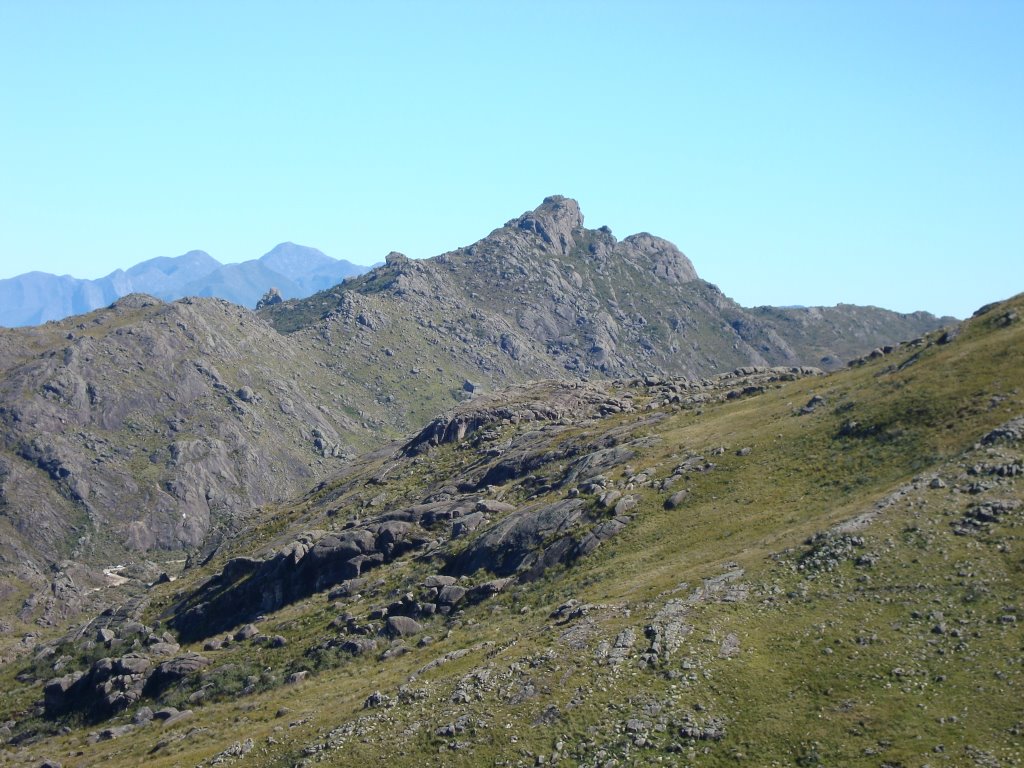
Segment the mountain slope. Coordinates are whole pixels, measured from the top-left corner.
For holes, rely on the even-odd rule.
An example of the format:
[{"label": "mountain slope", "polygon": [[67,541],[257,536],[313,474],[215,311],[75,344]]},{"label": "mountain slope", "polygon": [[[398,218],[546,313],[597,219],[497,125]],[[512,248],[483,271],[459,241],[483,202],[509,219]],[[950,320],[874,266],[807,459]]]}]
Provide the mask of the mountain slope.
[{"label": "mountain slope", "polygon": [[0,331],[0,527],[0,564],[23,585],[64,582],[62,572],[77,562],[95,567],[92,578],[78,572],[76,585],[62,599],[20,609],[21,618],[52,622],[81,603],[93,582],[104,583],[98,567],[125,562],[126,555],[163,562],[171,550],[212,548],[255,507],[299,491],[359,445],[373,445],[367,429],[346,413],[341,390],[329,396],[318,390],[325,380],[319,365],[297,345],[281,344],[279,335],[247,310],[216,299],[190,299],[170,304],[133,294],[105,310],[37,328]]},{"label": "mountain slope", "polygon": [[[796,339],[802,358],[818,360],[823,367],[835,368],[860,355],[870,348],[883,346],[897,339],[907,340],[935,327],[935,318],[925,311],[905,314],[879,308],[840,304],[834,307],[787,308],[761,307],[746,309],[747,313],[771,325],[784,338]],[[953,325],[953,318],[940,318],[942,325]]]},{"label": "mountain slope", "polygon": [[[354,454],[418,430],[436,414],[480,393],[536,379],[674,374],[695,380],[738,366],[804,363],[801,344],[814,344],[811,363],[856,321],[866,329],[853,343],[858,354],[939,322],[930,316],[903,317],[866,307],[813,311],[787,338],[698,278],[688,259],[668,242],[643,233],[618,242],[606,229],[587,230],[574,200],[550,198],[537,209],[511,221],[474,245],[430,260],[414,261],[393,253],[383,267],[306,300],[284,302],[253,314],[218,300],[191,299],[166,305],[141,295],[123,299],[111,308],[34,329],[0,331],[0,508],[7,523],[0,569],[21,586],[0,599],[21,621],[54,624],[101,596],[89,590],[110,580],[103,568],[130,563],[135,579],[153,579],[183,552],[201,558],[236,535],[256,507],[281,501],[333,472]],[[286,242],[260,260],[213,270],[204,281],[255,265],[315,271],[332,265],[325,255]],[[207,255],[195,252],[179,260],[155,260],[139,267],[145,275],[164,275],[164,287],[179,283],[188,266],[211,267]],[[246,285],[240,277],[224,289]]]},{"label": "mountain slope", "polygon": [[[701,381],[655,377],[627,382],[545,382],[479,398],[434,422],[413,439],[362,457],[296,502],[267,511],[207,563],[122,605],[2,673],[16,763],[199,765],[292,765],[306,761],[335,765],[628,764],[1014,765],[1020,762],[1020,647],[1024,432],[1024,295],[968,320],[957,334],[939,333],[827,376],[792,368],[747,369]],[[32,711],[46,684],[42,714]]]}]

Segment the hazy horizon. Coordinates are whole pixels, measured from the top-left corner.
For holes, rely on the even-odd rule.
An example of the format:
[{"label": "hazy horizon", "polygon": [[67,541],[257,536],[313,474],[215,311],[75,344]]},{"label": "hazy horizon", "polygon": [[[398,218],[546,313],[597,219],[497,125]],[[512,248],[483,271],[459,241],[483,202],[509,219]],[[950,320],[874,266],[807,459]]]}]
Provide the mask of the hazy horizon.
[{"label": "hazy horizon", "polygon": [[[270,253],[273,249],[256,256],[229,262],[218,259],[216,255],[202,248],[191,248],[186,251],[176,254],[163,254],[139,258],[138,260],[129,264],[118,265],[107,271],[100,274],[90,275],[77,274],[73,272],[50,272],[38,269],[30,269],[8,276],[0,277],[0,280],[20,276],[34,272],[41,272],[55,275],[59,277],[71,277],[77,279],[94,280],[104,278],[118,271],[125,271],[139,264],[161,258],[168,258],[175,259],[193,253],[203,253],[218,262],[223,266],[230,266],[251,261],[257,261]],[[372,268],[375,263],[383,263],[382,259],[372,263],[360,263],[347,259],[343,259],[324,253],[324,255],[339,261],[346,261],[357,266]],[[282,241],[274,246],[289,244],[304,248],[308,248],[323,252],[322,250],[313,245],[288,241]]]}]

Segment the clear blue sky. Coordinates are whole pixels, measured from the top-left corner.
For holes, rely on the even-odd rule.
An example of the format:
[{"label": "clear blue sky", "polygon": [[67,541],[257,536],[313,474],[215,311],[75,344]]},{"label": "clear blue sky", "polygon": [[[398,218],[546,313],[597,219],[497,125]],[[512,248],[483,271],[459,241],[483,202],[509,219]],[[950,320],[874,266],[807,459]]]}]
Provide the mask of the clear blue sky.
[{"label": "clear blue sky", "polygon": [[964,316],[979,305],[1024,290],[1024,2],[409,2],[0,2],[0,278],[34,269],[94,278],[148,258],[204,249],[224,263],[255,258],[285,239],[317,247],[335,257],[369,264],[393,249],[424,258],[471,242],[554,193],[578,198],[589,226],[609,225],[619,237],[646,230],[676,242],[703,275],[745,305],[862,303]]}]

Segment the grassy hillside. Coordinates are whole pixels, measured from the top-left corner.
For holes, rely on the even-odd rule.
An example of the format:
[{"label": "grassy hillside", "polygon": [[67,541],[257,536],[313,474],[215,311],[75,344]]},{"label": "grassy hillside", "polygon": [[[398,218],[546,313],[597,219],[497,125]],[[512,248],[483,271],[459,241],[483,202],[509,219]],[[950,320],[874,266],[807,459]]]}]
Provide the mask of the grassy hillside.
[{"label": "grassy hillside", "polygon": [[[701,383],[667,379],[570,386],[550,383],[472,402],[410,444],[369,454],[295,503],[274,508],[210,561],[47,649],[0,670],[10,742],[0,754],[5,764],[148,765],[695,765],[1009,766],[1021,764],[1024,547],[1021,537],[1024,494],[1024,297],[1018,296],[968,321],[957,334],[937,334],[825,377],[784,370],[749,370]],[[103,657],[120,658],[133,649],[156,664],[193,650],[208,662],[100,721],[81,708],[59,715],[41,709],[43,683]],[[319,542],[367,531],[423,505],[443,514],[395,531],[392,545],[354,581],[339,578],[302,592],[299,576]],[[236,640],[210,616],[185,625],[180,618],[205,603],[244,611],[255,584],[268,601],[286,583],[298,586],[266,613],[253,608],[251,637]],[[186,625],[200,639],[177,650],[145,636]],[[385,635],[384,607],[395,617],[408,607],[418,625],[405,636]],[[450,575],[467,593],[446,606],[429,576]],[[169,706],[192,713],[127,728],[143,709]],[[523,560],[507,584],[494,580],[508,552]],[[310,545],[273,560],[272,554],[302,541]]]}]

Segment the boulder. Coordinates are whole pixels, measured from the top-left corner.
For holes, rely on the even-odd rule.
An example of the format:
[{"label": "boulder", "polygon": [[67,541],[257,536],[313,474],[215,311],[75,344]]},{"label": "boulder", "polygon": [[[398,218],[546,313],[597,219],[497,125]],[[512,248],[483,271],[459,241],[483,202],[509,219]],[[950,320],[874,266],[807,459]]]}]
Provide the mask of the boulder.
[{"label": "boulder", "polygon": [[684,489],[674,493],[665,500],[664,505],[665,508],[670,510],[675,509],[681,506],[689,496],[689,491]]},{"label": "boulder", "polygon": [[152,667],[152,662],[148,657],[136,654],[128,654],[116,660],[113,665],[113,670],[115,674],[122,675],[143,675],[149,671]]},{"label": "boulder", "polygon": [[364,638],[359,637],[346,639],[340,646],[340,650],[355,656],[360,656],[373,651],[377,648],[377,642],[370,638]]},{"label": "boulder", "polygon": [[355,578],[343,581],[334,589],[330,591],[328,595],[329,599],[334,600],[351,597],[359,593],[368,584],[368,579],[364,578]]},{"label": "boulder", "polygon": [[259,632],[257,628],[252,624],[246,624],[237,631],[234,635],[234,640],[237,642],[248,640],[256,636]]},{"label": "boulder", "polygon": [[499,576],[510,576],[520,570],[531,568],[538,560],[540,548],[547,544],[545,559],[554,552],[552,543],[567,535],[583,517],[586,501],[576,498],[529,506],[512,513],[482,534],[450,562],[449,569],[453,574],[470,574],[484,568]]},{"label": "boulder", "polygon": [[375,549],[380,550],[389,544],[393,544],[407,537],[412,529],[412,523],[399,520],[390,520],[380,525],[377,530],[377,536],[375,544]]},{"label": "boulder", "polygon": [[622,515],[636,507],[637,503],[636,499],[631,495],[627,495],[617,501],[614,507],[614,512],[616,516]]},{"label": "boulder", "polygon": [[442,588],[437,598],[437,603],[443,605],[453,605],[461,601],[467,593],[467,589],[463,587],[455,585],[449,585]]},{"label": "boulder", "polygon": [[165,728],[171,727],[182,721],[192,717],[194,713],[189,709],[181,711],[164,720],[163,724]]},{"label": "boulder", "polygon": [[116,739],[132,731],[136,728],[136,725],[128,723],[123,725],[107,728],[99,732],[99,739],[100,741]]},{"label": "boulder", "polygon": [[83,676],[83,672],[77,672],[58,678],[52,679],[44,685],[44,706],[47,716],[51,717],[63,714],[73,709],[75,695],[79,692],[76,687]]},{"label": "boulder", "polygon": [[474,602],[489,598],[501,592],[510,584],[514,582],[514,578],[509,577],[492,580],[482,583],[471,588],[469,594],[468,599]]},{"label": "boulder", "polygon": [[210,663],[208,659],[196,653],[188,653],[184,655],[162,663],[156,667],[147,679],[143,690],[144,694],[155,699],[162,692],[179,681],[193,674]]},{"label": "boulder", "polygon": [[157,642],[149,646],[147,650],[154,655],[167,656],[175,654],[180,651],[180,645],[176,643]]},{"label": "boulder", "polygon": [[393,637],[405,637],[417,634],[423,631],[423,626],[418,622],[411,618],[403,616],[392,616],[387,618],[386,632]]},{"label": "boulder", "polygon": [[236,395],[242,402],[249,403],[255,403],[258,399],[258,397],[252,388],[247,386],[243,386],[236,391]]},{"label": "boulder", "polygon": [[475,512],[457,520],[452,526],[452,538],[460,538],[476,530],[484,521],[486,516],[481,512]]},{"label": "boulder", "polygon": [[455,583],[459,580],[456,577],[443,575],[431,575],[426,578],[423,583],[423,586],[427,588],[442,588]]},{"label": "boulder", "polygon": [[481,500],[476,503],[475,507],[477,512],[500,514],[511,512],[515,510],[515,506],[509,503],[493,500]]},{"label": "boulder", "polygon": [[97,631],[96,637],[96,641],[100,643],[107,643],[116,638],[115,632],[108,628],[102,628]]}]

